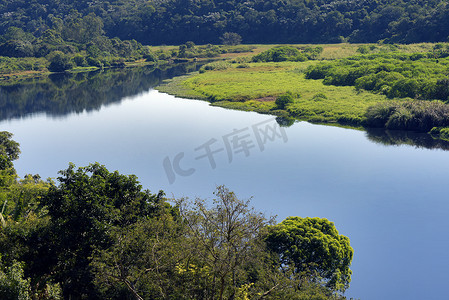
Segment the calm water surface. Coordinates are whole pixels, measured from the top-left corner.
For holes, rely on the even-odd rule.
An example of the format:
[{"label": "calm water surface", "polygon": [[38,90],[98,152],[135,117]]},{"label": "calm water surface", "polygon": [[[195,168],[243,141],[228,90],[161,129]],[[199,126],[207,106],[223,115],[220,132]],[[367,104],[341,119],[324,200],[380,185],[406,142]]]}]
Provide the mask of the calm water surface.
[{"label": "calm water surface", "polygon": [[[125,174],[136,174],[144,186],[154,192],[162,189],[171,197],[195,197],[210,198],[216,185],[224,184],[242,198],[254,197],[252,203],[258,209],[268,214],[278,215],[278,222],[289,216],[306,216],[327,218],[335,223],[340,233],[348,236],[355,251],[351,287],[345,295],[362,299],[443,299],[447,297],[447,285],[449,281],[449,205],[447,187],[449,167],[449,148],[446,143],[433,141],[427,137],[400,133],[366,132],[299,122],[285,129],[284,134],[265,141],[263,151],[255,136],[254,126],[272,126],[276,122],[270,116],[211,107],[205,102],[175,98],[150,89],[161,80],[152,78],[152,70],[142,74],[100,74],[80,79],[74,84],[75,78],[55,79],[49,82],[32,84],[32,92],[24,93],[28,85],[0,90],[1,100],[21,98],[20,105],[15,102],[2,107],[0,129],[10,131],[21,145],[22,155],[15,165],[20,175],[39,173],[43,177],[57,177],[57,170],[66,169],[70,161],[81,167],[96,161],[106,165],[109,170],[117,170]],[[250,147],[239,153],[235,147],[228,152],[225,141],[235,137],[244,138]],[[222,150],[213,154],[215,169],[205,154],[206,144],[213,151]],[[183,175],[173,169],[173,161],[180,156],[179,168],[191,171]],[[174,76],[176,71],[159,71],[157,78]],[[172,177],[168,176],[165,162],[170,161]],[[61,88],[54,92],[55,84]]]}]

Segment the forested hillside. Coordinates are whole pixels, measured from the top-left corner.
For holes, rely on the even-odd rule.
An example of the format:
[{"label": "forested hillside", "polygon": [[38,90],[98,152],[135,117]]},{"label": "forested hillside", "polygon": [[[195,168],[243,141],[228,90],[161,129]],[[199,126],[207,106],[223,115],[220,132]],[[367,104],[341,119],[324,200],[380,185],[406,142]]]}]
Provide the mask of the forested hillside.
[{"label": "forested hillside", "polygon": [[118,37],[123,40],[134,40],[146,44],[180,44],[190,41],[202,44],[219,42],[222,35],[226,32],[234,32],[241,35],[244,43],[320,43],[345,41],[356,42],[376,42],[380,40],[405,43],[447,41],[449,34],[449,6],[446,0],[414,1],[390,0],[349,0],[345,1],[317,0],[251,0],[245,1],[225,0],[112,0],[80,1],[58,0],[0,0],[0,34],[5,34],[11,26],[18,27],[37,37],[42,36],[49,28],[60,34],[66,40],[82,40],[103,32],[110,38]]}]

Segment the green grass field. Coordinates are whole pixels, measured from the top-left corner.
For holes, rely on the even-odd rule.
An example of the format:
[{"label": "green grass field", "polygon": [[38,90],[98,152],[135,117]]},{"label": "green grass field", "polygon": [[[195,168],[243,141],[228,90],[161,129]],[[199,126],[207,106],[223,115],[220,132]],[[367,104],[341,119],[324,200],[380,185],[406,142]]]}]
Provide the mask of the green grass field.
[{"label": "green grass field", "polygon": [[[170,82],[157,88],[161,91],[183,97],[201,99],[209,101],[215,106],[292,117],[301,120],[324,123],[329,122],[335,122],[346,125],[359,126],[365,123],[367,109],[375,104],[390,100],[384,94],[370,92],[350,86],[325,85],[322,80],[305,79],[304,72],[307,68],[322,61],[331,61],[356,55],[362,52],[366,54],[385,53],[393,52],[398,53],[417,53],[431,52],[436,44],[426,43],[408,45],[372,44],[343,44],[322,45],[323,51],[316,59],[303,62],[294,62],[290,61],[257,63],[251,62],[251,57],[277,45],[254,45],[253,52],[229,56],[226,61],[214,62],[204,67],[199,72],[180,78],[176,78]],[[280,110],[275,103],[276,97],[288,92],[294,94],[294,102],[287,105],[285,109]],[[294,45],[303,47],[312,45]]]},{"label": "green grass field", "polygon": [[[333,122],[350,123],[358,126],[363,119],[365,111],[368,107],[385,100],[385,96],[375,94],[367,92],[358,92],[352,87],[340,87],[324,85],[321,80],[306,80],[303,71],[310,65],[317,62],[311,61],[305,62],[253,63],[245,64],[245,68],[238,68],[239,64],[229,64],[228,69],[213,70],[191,76],[178,79],[158,88],[162,91],[184,97],[203,99],[211,101],[213,105],[227,108],[291,116],[301,120],[320,122]],[[289,105],[285,111],[276,110],[275,97],[290,91],[295,97],[294,103]]]}]

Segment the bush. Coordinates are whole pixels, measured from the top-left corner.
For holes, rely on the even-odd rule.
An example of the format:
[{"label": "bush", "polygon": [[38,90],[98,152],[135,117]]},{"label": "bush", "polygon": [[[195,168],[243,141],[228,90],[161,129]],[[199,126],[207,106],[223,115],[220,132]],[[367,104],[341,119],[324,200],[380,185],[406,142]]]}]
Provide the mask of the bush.
[{"label": "bush", "polygon": [[231,67],[231,64],[227,62],[223,61],[217,61],[219,62],[215,62],[209,63],[205,65],[200,69],[200,73],[203,73],[208,70],[225,70]]},{"label": "bush", "polygon": [[427,59],[431,53],[408,54],[407,53],[382,53],[360,56],[356,56],[331,62],[323,63],[311,66],[306,70],[305,75],[307,79],[324,79],[323,83],[327,85],[335,85],[354,86],[358,89],[363,89],[382,93],[391,98],[402,98],[435,99],[446,101],[449,99],[449,80],[447,77],[447,66],[449,63],[449,59],[441,58],[438,62],[433,59]]},{"label": "bush", "polygon": [[449,105],[439,101],[407,100],[409,101],[395,101],[378,104],[369,108],[368,109],[366,115],[366,125],[370,127],[382,127],[388,129],[411,130],[422,132],[428,132],[435,127],[449,127]]},{"label": "bush", "polygon": [[34,47],[29,42],[25,41],[12,40],[2,44],[0,44],[0,56],[17,57],[33,57],[34,55]]},{"label": "bush", "polygon": [[50,64],[48,68],[51,72],[62,72],[70,69],[74,66],[69,56],[60,51],[55,51],[49,54],[47,59],[49,60]]},{"label": "bush", "polygon": [[326,95],[323,93],[319,93],[315,94],[312,98],[314,101],[319,101],[328,99]]},{"label": "bush", "polygon": [[291,93],[287,93],[282,95],[281,95],[276,98],[275,103],[279,109],[285,109],[286,105],[294,102],[294,99],[292,94]]},{"label": "bush", "polygon": [[73,62],[77,65],[75,66],[82,67],[86,67],[88,65],[86,59],[83,55],[79,54],[76,54],[73,58]]},{"label": "bush", "polygon": [[277,62],[290,60],[300,55],[300,51],[296,48],[291,46],[282,46],[280,47],[275,47],[271,49],[265,51],[253,57],[253,61],[256,62]]}]

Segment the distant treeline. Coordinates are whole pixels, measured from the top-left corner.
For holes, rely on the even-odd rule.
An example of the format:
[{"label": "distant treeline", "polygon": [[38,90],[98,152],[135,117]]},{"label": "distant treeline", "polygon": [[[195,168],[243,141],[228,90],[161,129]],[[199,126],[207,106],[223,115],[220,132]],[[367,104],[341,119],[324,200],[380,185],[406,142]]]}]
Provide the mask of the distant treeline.
[{"label": "distant treeline", "polygon": [[[0,25],[0,34],[5,34],[10,27],[17,27],[36,37],[44,36],[50,28],[61,34],[64,39],[81,40],[85,43],[89,42],[91,33],[104,31],[106,36],[110,38],[118,37],[123,40],[134,40],[146,44],[182,44],[189,40],[199,44],[218,43],[225,32],[237,33],[242,37],[244,43],[286,43],[337,42],[346,40],[352,42],[376,42],[380,40],[405,43],[446,41],[449,35],[449,6],[446,0],[417,1],[387,0],[338,1],[328,0],[300,0],[272,1],[260,0],[238,1],[207,0],[199,1],[184,0],[150,1],[143,0],[113,1],[97,1],[39,0],[31,2],[20,0],[2,0],[0,4],[0,14],[2,21]],[[88,16],[89,27],[78,21]]]}]

